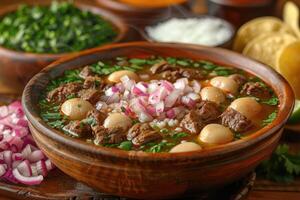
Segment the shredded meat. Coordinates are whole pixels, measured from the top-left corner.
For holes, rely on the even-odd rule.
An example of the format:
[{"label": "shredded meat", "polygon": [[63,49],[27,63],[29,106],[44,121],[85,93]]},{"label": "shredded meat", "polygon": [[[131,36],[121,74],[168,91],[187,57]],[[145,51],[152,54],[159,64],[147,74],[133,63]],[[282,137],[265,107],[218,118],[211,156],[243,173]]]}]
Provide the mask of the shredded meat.
[{"label": "shredded meat", "polygon": [[100,77],[96,76],[88,76],[87,78],[86,76],[84,83],[83,82],[83,87],[84,89],[93,88],[102,88],[104,85],[103,81]]},{"label": "shredded meat", "polygon": [[231,75],[228,77],[232,79],[239,84],[241,86],[246,83],[247,80],[245,76],[238,74],[235,74]]},{"label": "shredded meat", "polygon": [[69,83],[62,85],[55,89],[49,92],[47,96],[47,99],[50,101],[62,102],[66,100],[68,96],[76,94],[77,92],[81,90],[81,84],[76,82],[72,83]]},{"label": "shredded meat", "polygon": [[247,118],[237,111],[231,108],[229,108],[221,115],[222,123],[223,125],[228,127],[231,129],[236,132],[244,132],[248,130],[252,126],[252,122],[249,120]]},{"label": "shredded meat", "polygon": [[91,118],[94,119],[95,123],[99,125],[102,125],[104,121],[105,120],[107,115],[104,113],[95,109],[92,110],[87,113],[87,118]]},{"label": "shredded meat", "polygon": [[200,116],[201,120],[206,123],[211,122],[215,120],[219,117],[221,113],[217,104],[213,102],[207,101],[202,101],[197,105],[198,109],[197,111],[199,116]]},{"label": "shredded meat", "polygon": [[85,79],[90,76],[94,76],[95,75],[91,69],[90,66],[85,66],[81,71],[79,74],[79,76],[84,79]]},{"label": "shredded meat", "polygon": [[148,123],[138,123],[134,125],[129,129],[127,136],[127,139],[130,140],[131,140],[142,133],[143,132],[147,131],[151,131],[152,129]]},{"label": "shredded meat", "polygon": [[70,121],[67,125],[63,127],[63,130],[69,133],[70,135],[81,138],[86,137],[91,135],[91,129],[89,125],[81,121],[75,120],[77,121]]},{"label": "shredded meat", "polygon": [[198,111],[192,110],[187,114],[185,115],[180,124],[181,127],[187,130],[192,134],[196,134],[200,132],[201,130],[205,125],[205,123],[201,120],[201,116],[196,112]]},{"label": "shredded meat", "polygon": [[140,146],[149,142],[151,142],[162,139],[162,137],[157,131],[153,130],[151,131],[147,130],[147,131],[142,132],[132,140],[132,143],[135,145]]},{"label": "shredded meat", "polygon": [[126,135],[123,130],[124,129],[117,127],[119,128],[109,129],[108,132],[107,143],[110,144],[118,144],[126,140]]},{"label": "shredded meat", "polygon": [[163,79],[166,80],[171,81],[169,82],[174,82],[178,79],[181,78],[181,75],[178,70],[173,71],[169,70],[165,71],[160,74]]},{"label": "shredded meat", "polygon": [[100,144],[118,144],[125,140],[126,140],[126,134],[124,134],[122,129],[121,128],[107,129],[102,126],[98,125],[94,125],[96,126],[92,126],[92,129],[94,137],[94,143],[99,145]]},{"label": "shredded meat", "polygon": [[100,91],[93,88],[89,88],[91,89],[85,89],[80,91],[79,93],[79,97],[90,102],[90,103],[94,104],[100,100],[101,93]]},{"label": "shredded meat", "polygon": [[201,71],[196,69],[190,69],[186,68],[188,69],[179,68],[179,70],[178,70],[181,77],[184,77],[190,79],[196,79],[200,80],[204,78],[204,77]]},{"label": "shredded meat", "polygon": [[270,98],[271,96],[271,95],[267,88],[263,87],[260,82],[247,82],[243,87],[241,91],[241,94],[243,94],[260,98],[265,99]]},{"label": "shredded meat", "polygon": [[151,70],[152,74],[155,74],[163,72],[167,70],[172,70],[170,69],[174,68],[165,61],[161,61],[161,62],[155,64],[150,68],[150,72]]},{"label": "shredded meat", "polygon": [[155,141],[161,139],[162,139],[162,137],[157,131],[152,129],[150,125],[147,123],[138,123],[133,126],[132,126],[128,132],[127,136],[127,140],[131,140],[133,144],[139,146],[145,144],[149,142]]}]

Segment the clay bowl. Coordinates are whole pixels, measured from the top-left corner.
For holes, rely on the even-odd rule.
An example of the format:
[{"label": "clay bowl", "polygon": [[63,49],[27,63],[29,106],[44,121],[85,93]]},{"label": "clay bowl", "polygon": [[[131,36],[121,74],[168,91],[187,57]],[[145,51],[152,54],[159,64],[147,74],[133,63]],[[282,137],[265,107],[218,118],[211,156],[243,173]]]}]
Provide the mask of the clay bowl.
[{"label": "clay bowl", "polygon": [[[2,93],[17,93],[21,94],[24,87],[33,75],[39,72],[43,68],[52,62],[58,59],[76,53],[50,54],[41,54],[21,52],[16,51],[5,48],[0,46],[0,84]],[[119,33],[114,42],[118,42],[124,39],[126,35],[128,27],[123,21],[122,19],[108,11],[96,7],[83,4],[74,4],[78,7],[83,10],[88,10],[96,14],[100,15],[109,21],[117,28]],[[1,7],[0,12],[0,17],[15,11],[19,5],[12,5],[8,6]],[[32,3],[27,3],[30,5],[49,5],[50,1],[36,2],[32,1]]]},{"label": "clay bowl", "polygon": [[[291,87],[278,73],[266,66],[236,53],[221,49],[190,45],[158,43],[135,42],[113,45],[86,51],[77,55],[62,59],[52,64],[31,79],[25,88],[22,99],[26,115],[30,122],[30,127],[33,136],[38,145],[57,167],[70,176],[100,191],[116,195],[135,198],[160,199],[177,197],[188,191],[197,191],[220,187],[244,177],[248,173],[271,154],[280,139],[284,125],[293,109],[294,97]],[[270,85],[278,96],[280,101],[278,115],[273,123],[245,138],[231,143],[196,152],[177,153],[173,154],[167,153],[159,153],[155,154],[132,151],[127,152],[122,150],[96,146],[77,139],[71,138],[62,133],[51,128],[39,117],[38,101],[41,94],[50,80],[61,75],[65,70],[81,67],[105,59],[121,56],[155,55],[172,56],[210,60],[221,65],[236,67],[254,74]]]},{"label": "clay bowl", "polygon": [[[229,22],[220,18],[214,16],[208,15],[198,15],[191,13],[186,13],[185,16],[174,17],[175,18],[183,19],[194,18],[205,18],[218,19],[223,20],[226,25],[230,31],[231,32],[231,36],[229,39],[222,43],[216,46],[217,47],[225,48],[227,49],[231,49],[236,30],[235,29],[233,25]],[[149,36],[146,30],[147,26],[143,28],[139,29],[140,33],[145,40],[149,42],[158,42]],[[149,27],[154,27],[159,24],[167,21],[173,18],[173,16],[172,16],[162,20],[155,20],[151,25],[150,23]]]},{"label": "clay bowl", "polygon": [[184,10],[189,7],[188,6],[188,1],[183,2],[181,3],[168,6],[160,7],[139,7],[114,0],[96,0],[97,4],[101,7],[105,9],[109,10],[120,16],[125,20],[136,28],[137,27],[143,27],[148,24],[152,23],[152,21],[170,16],[174,12]]}]

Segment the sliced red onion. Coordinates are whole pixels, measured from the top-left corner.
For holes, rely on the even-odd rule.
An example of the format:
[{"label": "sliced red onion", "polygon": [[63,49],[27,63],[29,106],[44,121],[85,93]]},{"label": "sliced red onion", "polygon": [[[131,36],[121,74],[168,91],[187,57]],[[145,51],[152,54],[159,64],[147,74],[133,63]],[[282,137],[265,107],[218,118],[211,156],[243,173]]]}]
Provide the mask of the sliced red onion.
[{"label": "sliced red onion", "polygon": [[165,89],[166,88],[161,87],[149,96],[149,103],[153,105],[158,103],[166,98],[169,92]]},{"label": "sliced red onion", "polygon": [[55,168],[54,164],[53,164],[49,159],[45,161],[45,164],[48,171],[49,171]]},{"label": "sliced red onion", "polygon": [[5,164],[9,167],[13,166],[12,165],[12,160],[13,162],[12,157],[12,151],[7,150],[3,152],[3,157]]},{"label": "sliced red onion", "polygon": [[43,176],[41,175],[32,177],[28,177],[21,175],[17,168],[15,168],[12,172],[16,180],[21,183],[28,185],[36,185],[40,184],[43,180]]},{"label": "sliced red onion", "polygon": [[27,159],[32,163],[36,162],[45,158],[44,154],[41,152],[43,151],[37,150],[33,152],[28,156],[28,157]]},{"label": "sliced red onion", "polygon": [[186,78],[180,78],[182,79],[178,79],[174,84],[174,87],[178,90],[179,90],[183,91],[188,84],[188,79]]},{"label": "sliced red onion", "polygon": [[192,108],[196,105],[196,102],[189,97],[187,96],[183,96],[181,99],[182,103],[187,106],[187,107]]},{"label": "sliced red onion", "polygon": [[135,83],[135,81],[130,79],[129,78],[128,76],[124,76],[120,78],[121,82],[122,82],[125,89],[127,90],[131,90],[132,86],[133,87]]},{"label": "sliced red onion", "polygon": [[137,86],[133,86],[132,90],[132,94],[133,94],[137,96],[148,96],[148,94],[147,93],[143,91],[139,88]]},{"label": "sliced red onion", "polygon": [[28,160],[24,160],[24,161],[20,163],[17,167],[17,168],[22,175],[28,177],[32,176],[32,172],[31,168],[30,163]]},{"label": "sliced red onion", "polygon": [[8,114],[9,116],[9,110],[7,106],[1,106],[0,109],[0,119],[7,116]]},{"label": "sliced red onion", "polygon": [[195,101],[200,99],[201,98],[199,94],[195,93],[188,93],[186,96],[190,98]]},{"label": "sliced red onion", "polygon": [[167,117],[171,119],[174,119],[176,116],[175,110],[173,108],[169,110],[166,112]]},{"label": "sliced red onion", "polygon": [[165,102],[165,107],[171,108],[169,107],[171,107],[175,104],[177,100],[180,96],[181,95],[181,91],[177,89],[174,90],[166,97]]},{"label": "sliced red onion", "polygon": [[[46,164],[44,160],[45,156],[40,150],[38,150],[29,132],[28,123],[21,106],[21,102],[17,101],[8,106],[0,108],[0,154],[0,177],[14,183],[21,183],[30,185],[34,185],[38,184],[43,180],[43,176],[38,176],[39,174],[46,175],[46,171],[53,169],[53,165],[48,159]],[[31,166],[32,163],[36,163],[36,167]]]},{"label": "sliced red onion", "polygon": [[[109,97],[110,97],[119,91],[118,90],[117,88],[113,86],[114,87],[111,87],[106,90],[105,91],[105,95]],[[116,89],[113,89],[114,88]]]},{"label": "sliced red onion", "polygon": [[39,175],[41,175],[45,177],[47,174],[48,173],[46,164],[44,160],[39,160],[36,164],[37,171]]},{"label": "sliced red onion", "polygon": [[105,102],[101,101],[98,101],[96,104],[96,109],[100,111],[100,110],[104,110],[108,108],[108,106]]},{"label": "sliced red onion", "polygon": [[6,172],[6,168],[7,168],[6,164],[0,164],[0,179]]},{"label": "sliced red onion", "polygon": [[149,84],[148,88],[148,92],[151,93],[155,92],[158,88],[159,86],[157,82],[153,82]]},{"label": "sliced red onion", "polygon": [[120,98],[118,94],[116,93],[115,93],[109,97],[106,102],[107,104],[116,103],[121,100],[120,99]]},{"label": "sliced red onion", "polygon": [[157,104],[156,104],[155,108],[157,116],[159,116],[161,112],[162,114],[164,111],[164,102],[160,101],[162,102],[160,102]]},{"label": "sliced red onion", "polygon": [[146,107],[148,113],[152,116],[156,116],[157,115],[156,108],[152,105],[148,105],[147,108]]},{"label": "sliced red onion", "polygon": [[190,82],[192,83],[191,84],[193,89],[195,93],[199,93],[201,90],[201,85],[198,81],[194,80]]},{"label": "sliced red onion", "polygon": [[163,87],[169,91],[170,92],[174,90],[174,88],[173,84],[167,81],[163,80],[161,83]]},{"label": "sliced red onion", "polygon": [[153,120],[152,116],[147,113],[143,112],[142,111],[139,115],[139,121],[142,122],[149,122]]}]

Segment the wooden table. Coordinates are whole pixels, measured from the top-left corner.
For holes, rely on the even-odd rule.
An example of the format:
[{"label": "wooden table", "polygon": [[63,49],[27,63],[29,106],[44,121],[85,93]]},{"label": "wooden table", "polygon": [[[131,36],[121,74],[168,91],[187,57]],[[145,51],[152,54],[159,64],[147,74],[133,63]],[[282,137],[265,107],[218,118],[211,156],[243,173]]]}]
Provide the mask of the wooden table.
[{"label": "wooden table", "polygon": [[[255,184],[253,189],[250,193],[248,197],[249,200],[281,200],[285,199],[292,200],[300,200],[300,177],[294,182],[290,184],[279,184],[258,178]],[[296,134],[286,133],[282,141],[287,143],[291,145],[293,149],[300,151],[300,133]],[[27,0],[0,0],[0,7],[4,5],[19,3],[26,3]],[[205,5],[203,0],[198,0],[198,4],[193,8],[199,12],[205,12]],[[5,197],[3,193],[2,194],[0,190],[0,200],[8,200],[12,198]],[[93,0],[80,0],[86,3],[94,4]],[[300,0],[295,0],[296,3],[300,3]],[[281,5],[285,0],[280,0]],[[44,1],[42,0],[36,0],[39,1]]]}]

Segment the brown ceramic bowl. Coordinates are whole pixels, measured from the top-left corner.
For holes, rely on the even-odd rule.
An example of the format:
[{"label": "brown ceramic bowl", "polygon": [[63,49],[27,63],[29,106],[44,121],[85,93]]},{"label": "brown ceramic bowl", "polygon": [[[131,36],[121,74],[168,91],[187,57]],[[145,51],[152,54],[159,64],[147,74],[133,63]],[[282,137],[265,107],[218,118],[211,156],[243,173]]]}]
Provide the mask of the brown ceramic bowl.
[{"label": "brown ceramic bowl", "polygon": [[[151,24],[148,26],[153,27],[154,27],[160,23],[166,22],[172,18],[186,19],[191,18],[200,18],[198,19],[204,18],[219,19],[223,21],[225,22],[223,23],[227,26],[231,33],[231,37],[229,39],[218,45],[216,47],[226,48],[227,49],[231,49],[236,30],[235,29],[233,25],[229,22],[225,20],[214,16],[206,15],[196,15],[192,13],[186,13],[186,15],[184,16],[176,17],[169,17],[165,19],[161,20],[156,20]],[[159,42],[149,36],[146,30],[147,27],[146,27],[142,29],[139,29],[140,33],[145,40],[149,42]]]},{"label": "brown ceramic bowl", "polygon": [[[30,128],[37,144],[53,162],[57,167],[70,176],[94,188],[107,193],[134,198],[155,199],[177,197],[188,191],[197,191],[219,187],[239,179],[255,168],[259,163],[270,155],[278,143],[284,126],[293,108],[294,96],[291,88],[284,78],[270,68],[236,53],[221,49],[189,45],[176,44],[136,42],[113,45],[86,51],[78,55],[62,59],[52,64],[31,79],[23,92],[23,104],[27,117],[30,122]],[[141,55],[152,55],[185,57],[193,59],[203,59],[212,61],[222,65],[236,67],[256,75],[270,85],[278,96],[280,101],[278,115],[274,122],[249,136],[237,141],[227,144],[200,151],[181,153],[149,153],[133,151],[125,151],[93,145],[77,139],[72,138],[48,126],[39,116],[38,101],[41,94],[50,80],[61,75],[65,70],[81,67],[105,59],[110,59],[119,56],[132,56]]]},{"label": "brown ceramic bowl", "polygon": [[[38,73],[41,69],[49,64],[54,61],[65,56],[70,55],[76,53],[50,54],[41,54],[21,52],[11,50],[0,46],[0,85],[1,89],[0,92],[5,93],[17,93],[21,94],[23,89],[26,84],[34,74]],[[99,8],[83,4],[74,4],[78,7],[83,10],[88,10],[92,12],[101,16],[109,21],[117,28],[119,33],[114,42],[122,41],[126,35],[128,29],[126,24],[117,16],[109,12]],[[8,6],[0,7],[0,17],[15,11],[19,5],[12,5]],[[30,5],[49,5],[50,1],[47,0],[42,2],[32,1],[32,3],[27,3]]]},{"label": "brown ceramic bowl", "polygon": [[127,22],[136,27],[143,27],[148,24],[155,20],[163,18],[170,16],[172,12],[183,10],[188,7],[188,1],[181,3],[169,6],[161,7],[139,7],[114,0],[96,0],[99,6],[103,8],[111,11],[125,19]]}]

